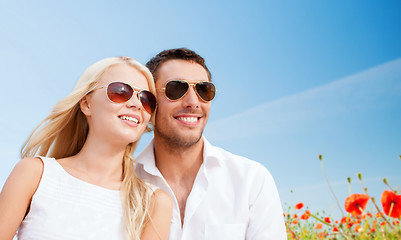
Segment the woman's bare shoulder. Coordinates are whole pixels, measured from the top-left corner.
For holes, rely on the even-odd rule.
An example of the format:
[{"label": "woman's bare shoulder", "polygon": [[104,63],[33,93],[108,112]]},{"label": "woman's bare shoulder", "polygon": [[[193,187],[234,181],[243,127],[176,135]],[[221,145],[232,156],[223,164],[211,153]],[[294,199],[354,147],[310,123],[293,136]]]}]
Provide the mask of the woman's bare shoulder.
[{"label": "woman's bare shoulder", "polygon": [[158,189],[153,192],[151,201],[150,214],[150,220],[146,226],[142,235],[141,239],[145,240],[152,239],[168,239],[169,232],[172,215],[173,202],[171,198],[167,193],[160,189]]},{"label": "woman's bare shoulder", "polygon": [[43,161],[40,158],[36,157],[28,157],[30,158],[25,158],[20,160],[16,165],[14,168],[14,170],[21,174],[26,174],[30,177],[39,177],[40,180],[44,167]]},{"label": "woman's bare shoulder", "polygon": [[153,194],[152,196],[152,200],[156,208],[171,210],[173,205],[173,202],[170,196],[164,191],[160,189],[156,189]]},{"label": "woman's bare shoulder", "polygon": [[27,212],[32,198],[35,193],[40,181],[44,167],[41,159],[37,158],[25,158],[17,163],[7,179],[0,194],[0,239],[11,239]]},{"label": "woman's bare shoulder", "polygon": [[40,181],[43,172],[44,166],[42,161],[40,158],[32,157],[28,157],[30,158],[25,158],[21,160],[16,164],[9,177],[7,183],[13,185],[17,185],[14,187],[23,187],[20,185],[24,185],[24,188],[28,190],[33,190],[35,191]]}]

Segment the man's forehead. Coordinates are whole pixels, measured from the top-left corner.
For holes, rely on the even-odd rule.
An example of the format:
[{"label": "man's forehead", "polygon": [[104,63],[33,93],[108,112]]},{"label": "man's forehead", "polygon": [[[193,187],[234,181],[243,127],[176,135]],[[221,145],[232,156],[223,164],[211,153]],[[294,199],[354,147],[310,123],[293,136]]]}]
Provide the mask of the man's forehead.
[{"label": "man's forehead", "polygon": [[202,65],[194,62],[183,60],[179,60],[173,59],[175,60],[169,60],[162,64],[157,72],[157,83],[160,79],[164,82],[175,80],[182,80],[190,82],[209,81],[207,72]]}]

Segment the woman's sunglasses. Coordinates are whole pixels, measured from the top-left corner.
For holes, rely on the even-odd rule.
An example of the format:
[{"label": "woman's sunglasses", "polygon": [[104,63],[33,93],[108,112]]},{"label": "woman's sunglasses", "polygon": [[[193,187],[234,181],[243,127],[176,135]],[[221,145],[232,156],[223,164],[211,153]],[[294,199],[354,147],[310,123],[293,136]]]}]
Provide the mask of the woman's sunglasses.
[{"label": "woman's sunglasses", "polygon": [[137,96],[141,103],[143,107],[149,114],[153,113],[155,109],[157,104],[155,96],[149,91],[134,87],[131,86],[125,83],[119,82],[113,82],[106,85],[98,88],[107,88],[107,96],[109,100],[115,103],[123,103],[129,101],[133,96],[135,91],[138,92]]},{"label": "woman's sunglasses", "polygon": [[166,83],[164,88],[160,89],[164,91],[167,98],[172,101],[176,101],[184,97],[188,92],[190,86],[193,86],[196,93],[203,101],[208,102],[212,100],[215,97],[216,89],[213,83],[204,81],[205,82],[188,83],[187,81],[179,80],[173,80]]}]

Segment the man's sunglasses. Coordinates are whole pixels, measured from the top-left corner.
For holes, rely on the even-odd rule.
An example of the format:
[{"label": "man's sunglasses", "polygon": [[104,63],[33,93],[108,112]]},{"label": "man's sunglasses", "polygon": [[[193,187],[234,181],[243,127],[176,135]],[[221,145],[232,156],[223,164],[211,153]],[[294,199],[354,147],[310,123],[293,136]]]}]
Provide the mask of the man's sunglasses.
[{"label": "man's sunglasses", "polygon": [[190,86],[194,86],[193,87],[196,93],[203,101],[208,102],[212,100],[215,97],[216,89],[213,83],[205,81],[204,82],[188,83],[187,81],[181,80],[173,80],[166,83],[164,88],[160,89],[164,91],[167,98],[172,101],[176,101],[184,97],[188,92]]},{"label": "man's sunglasses", "polygon": [[137,96],[141,103],[143,107],[149,114],[153,113],[155,109],[157,104],[155,96],[149,91],[134,87],[131,86],[125,83],[119,82],[113,82],[106,85],[98,88],[107,88],[107,96],[109,100],[115,103],[123,103],[129,101],[133,96],[135,91],[137,92]]}]

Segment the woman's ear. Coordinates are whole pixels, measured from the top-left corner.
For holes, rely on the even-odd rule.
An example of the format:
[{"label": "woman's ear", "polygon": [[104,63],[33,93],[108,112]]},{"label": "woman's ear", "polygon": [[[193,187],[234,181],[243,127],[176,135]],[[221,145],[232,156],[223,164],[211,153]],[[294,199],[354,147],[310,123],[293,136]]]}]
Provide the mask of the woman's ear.
[{"label": "woman's ear", "polygon": [[85,97],[81,99],[79,103],[80,103],[80,108],[83,114],[87,116],[91,116],[91,107],[89,102],[88,95],[85,96]]}]

